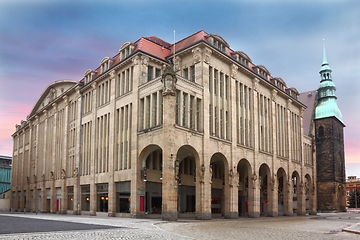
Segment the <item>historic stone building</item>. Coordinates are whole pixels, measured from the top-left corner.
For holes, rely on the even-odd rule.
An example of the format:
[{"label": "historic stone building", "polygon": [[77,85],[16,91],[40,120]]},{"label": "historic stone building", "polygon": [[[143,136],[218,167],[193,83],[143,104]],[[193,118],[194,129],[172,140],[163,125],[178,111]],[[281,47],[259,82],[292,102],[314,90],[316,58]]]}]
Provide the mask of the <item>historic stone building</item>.
[{"label": "historic stone building", "polygon": [[137,41],[124,43],[114,57],[104,57],[98,69],[86,71],[82,81],[63,80],[52,83],[44,91],[26,120],[17,125],[14,135],[12,191],[12,208],[30,211],[89,214],[94,215],[104,212],[111,216],[125,216],[140,217],[153,214],[161,214],[163,219],[168,220],[192,216],[198,219],[209,219],[216,215],[236,219],[239,215],[253,217],[316,213],[316,179],[315,148],[311,134],[304,134],[303,115],[306,106],[298,100],[299,94],[295,88],[288,88],[282,78],[274,78],[264,66],[254,64],[244,52],[233,50],[221,36],[200,31],[174,44],[170,44],[154,36],[141,38]]},{"label": "historic stone building", "polygon": [[344,139],[343,128],[345,127],[341,113],[336,102],[336,87],[332,80],[331,69],[327,61],[325,47],[324,48],[323,64],[320,71],[321,81],[317,93],[317,101],[314,118],[315,124],[316,154],[318,201],[318,209],[321,211],[346,211],[346,185],[345,164]]}]

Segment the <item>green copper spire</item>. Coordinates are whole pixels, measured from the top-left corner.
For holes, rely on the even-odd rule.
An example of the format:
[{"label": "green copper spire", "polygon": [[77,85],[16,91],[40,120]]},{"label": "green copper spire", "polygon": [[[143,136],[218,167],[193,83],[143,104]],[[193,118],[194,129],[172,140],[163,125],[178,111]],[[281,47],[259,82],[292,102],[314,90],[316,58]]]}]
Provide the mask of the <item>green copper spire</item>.
[{"label": "green copper spire", "polygon": [[325,46],[325,42],[323,42],[323,60],[322,67],[320,71],[330,70],[331,73],[331,68],[330,68],[327,60]]},{"label": "green copper spire", "polygon": [[321,77],[320,85],[317,91],[317,105],[315,111],[315,119],[320,119],[330,117],[336,117],[339,121],[343,123],[342,115],[340,110],[337,105],[336,100],[337,98],[335,94],[336,90],[335,84],[333,83],[331,73],[332,71],[329,65],[327,60],[325,48],[325,43],[323,49],[323,63],[319,73]]}]

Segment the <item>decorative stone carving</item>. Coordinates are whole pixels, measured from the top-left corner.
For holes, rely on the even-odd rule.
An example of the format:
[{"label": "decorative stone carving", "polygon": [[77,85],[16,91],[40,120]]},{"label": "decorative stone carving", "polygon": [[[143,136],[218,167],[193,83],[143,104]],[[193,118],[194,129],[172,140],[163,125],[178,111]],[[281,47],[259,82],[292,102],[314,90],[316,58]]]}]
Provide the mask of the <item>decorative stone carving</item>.
[{"label": "decorative stone carving", "polygon": [[143,55],[142,57],[141,55],[142,65],[147,66],[149,61],[149,58],[148,57]]},{"label": "decorative stone carving", "polygon": [[236,171],[235,175],[232,169],[229,172],[229,185],[230,187],[237,186],[238,188],[239,184],[239,173],[237,172]]},{"label": "decorative stone carving", "polygon": [[255,77],[254,79],[253,77],[253,89],[257,91],[258,89],[258,85],[260,81],[259,79]]},{"label": "decorative stone carving", "polygon": [[209,170],[210,176],[209,180],[210,179],[209,183],[211,184],[212,182],[212,178],[213,172],[212,165],[210,165]]},{"label": "decorative stone carving", "polygon": [[162,94],[165,96],[167,95],[171,95],[175,96],[175,92],[176,88],[175,86],[177,81],[176,75],[173,69],[173,66],[169,65],[167,65],[162,76],[163,90]]},{"label": "decorative stone carving", "polygon": [[[180,65],[181,61],[181,58],[178,56],[176,56],[175,59],[175,70],[177,71],[181,69]],[[165,67],[166,69],[166,66]]]},{"label": "decorative stone carving", "polygon": [[292,183],[292,182],[293,181],[289,180],[287,182],[287,191],[289,194],[291,189]]},{"label": "decorative stone carving", "polygon": [[274,102],[276,100],[276,96],[278,92],[277,90],[273,89],[271,92],[271,97]]},{"label": "decorative stone carving", "polygon": [[33,175],[33,179],[34,183],[37,183],[37,179],[36,175]]},{"label": "decorative stone carving", "polygon": [[304,194],[305,185],[302,181],[300,184],[300,194]]},{"label": "decorative stone carving", "polygon": [[275,177],[273,176],[270,181],[271,190],[274,191],[276,187],[277,182]]},{"label": "decorative stone carving", "polygon": [[27,184],[31,183],[30,182],[30,180],[28,176],[27,175],[26,180]]},{"label": "decorative stone carving", "polygon": [[231,77],[235,79],[237,78],[237,72],[238,66],[237,66],[234,64],[232,64],[231,69]]},{"label": "decorative stone carving", "polygon": [[291,105],[292,101],[291,99],[287,99],[286,104],[287,102],[287,109],[289,109]]},{"label": "decorative stone carving", "polygon": [[260,190],[262,186],[262,178],[260,175],[258,181],[259,186]]},{"label": "decorative stone carving", "polygon": [[110,78],[115,78],[116,71],[114,70],[110,71],[109,74]]},{"label": "decorative stone carving", "polygon": [[198,47],[196,47],[196,48],[192,50],[193,56],[193,64],[195,64],[201,61],[201,54],[202,52],[200,48]]},{"label": "decorative stone carving", "polygon": [[252,186],[254,190],[256,188],[256,184],[257,176],[256,174],[253,174],[251,178],[252,182]]},{"label": "decorative stone carving", "polygon": [[136,56],[132,59],[134,65],[137,65],[138,63],[139,58],[140,57]]},{"label": "decorative stone carving", "polygon": [[[180,178],[179,169],[179,161],[177,158],[174,163],[174,176],[175,180],[174,178],[175,181],[174,188],[178,188],[177,187],[179,183]],[[170,158],[170,161],[172,161],[172,158]]]},{"label": "decorative stone carving", "polygon": [[51,178],[50,176],[50,180],[52,181],[54,180],[54,172],[52,170],[50,173]]},{"label": "decorative stone carving", "polygon": [[210,55],[212,54],[212,50],[208,48],[205,48],[203,54],[204,58],[204,62],[208,64],[210,63]]},{"label": "decorative stone carving", "polygon": [[63,169],[62,168],[61,175],[61,179],[65,179],[66,175],[66,171]]},{"label": "decorative stone carving", "polygon": [[204,183],[205,171],[206,170],[204,164],[202,164],[199,170],[200,183]]}]

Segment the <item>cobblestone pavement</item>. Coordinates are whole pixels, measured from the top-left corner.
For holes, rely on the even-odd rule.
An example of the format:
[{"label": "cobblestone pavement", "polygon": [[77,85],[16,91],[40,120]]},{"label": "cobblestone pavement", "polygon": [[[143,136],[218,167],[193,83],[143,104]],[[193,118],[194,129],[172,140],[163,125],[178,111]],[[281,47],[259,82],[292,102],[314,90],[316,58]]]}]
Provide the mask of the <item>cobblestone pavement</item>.
[{"label": "cobblestone pavement", "polygon": [[181,219],[177,222],[167,222],[156,219],[146,219],[114,218],[97,216],[93,217],[83,215],[79,216],[69,215],[47,214],[11,214],[0,214],[2,216],[62,221],[66,222],[75,223],[103,225],[104,227],[111,226],[118,228],[66,231],[7,234],[0,235],[0,239],[85,239],[89,240],[96,239],[171,239],[175,240],[200,239],[204,239],[208,240],[213,239],[360,239],[360,235],[353,233],[342,231],[345,228],[357,231],[360,227],[356,224],[360,222],[360,214],[354,213],[319,214],[316,216],[303,216],[279,217],[269,218],[265,217],[257,218],[241,218],[232,220],[222,219],[215,219],[207,221],[202,221]]}]

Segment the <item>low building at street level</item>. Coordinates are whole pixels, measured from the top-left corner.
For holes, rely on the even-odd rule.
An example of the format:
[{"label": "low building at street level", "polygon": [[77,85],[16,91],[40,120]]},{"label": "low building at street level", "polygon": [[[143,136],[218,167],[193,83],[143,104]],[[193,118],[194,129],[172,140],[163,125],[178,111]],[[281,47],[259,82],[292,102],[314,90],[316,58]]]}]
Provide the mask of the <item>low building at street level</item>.
[{"label": "low building at street level", "polygon": [[87,70],[80,81],[62,80],[50,84],[39,98],[26,120],[17,125],[14,135],[13,170],[11,190],[11,203],[14,210],[38,211],[95,215],[103,211],[110,216],[143,217],[148,214],[160,214],[164,220],[175,220],[182,217],[193,216],[197,219],[210,219],[215,216],[222,216],[226,218],[290,215],[317,214],[315,131],[312,116],[315,110],[313,97],[309,122],[304,122],[306,105],[298,99],[300,93],[294,88],[287,87],[285,81],[278,77],[272,77],[268,69],[261,65],[255,65],[247,54],[241,51],[234,51],[221,36],[200,31],[173,44],[168,43],[155,36],[142,37],[134,43],[126,41],[115,56],[103,58],[96,70]]}]

